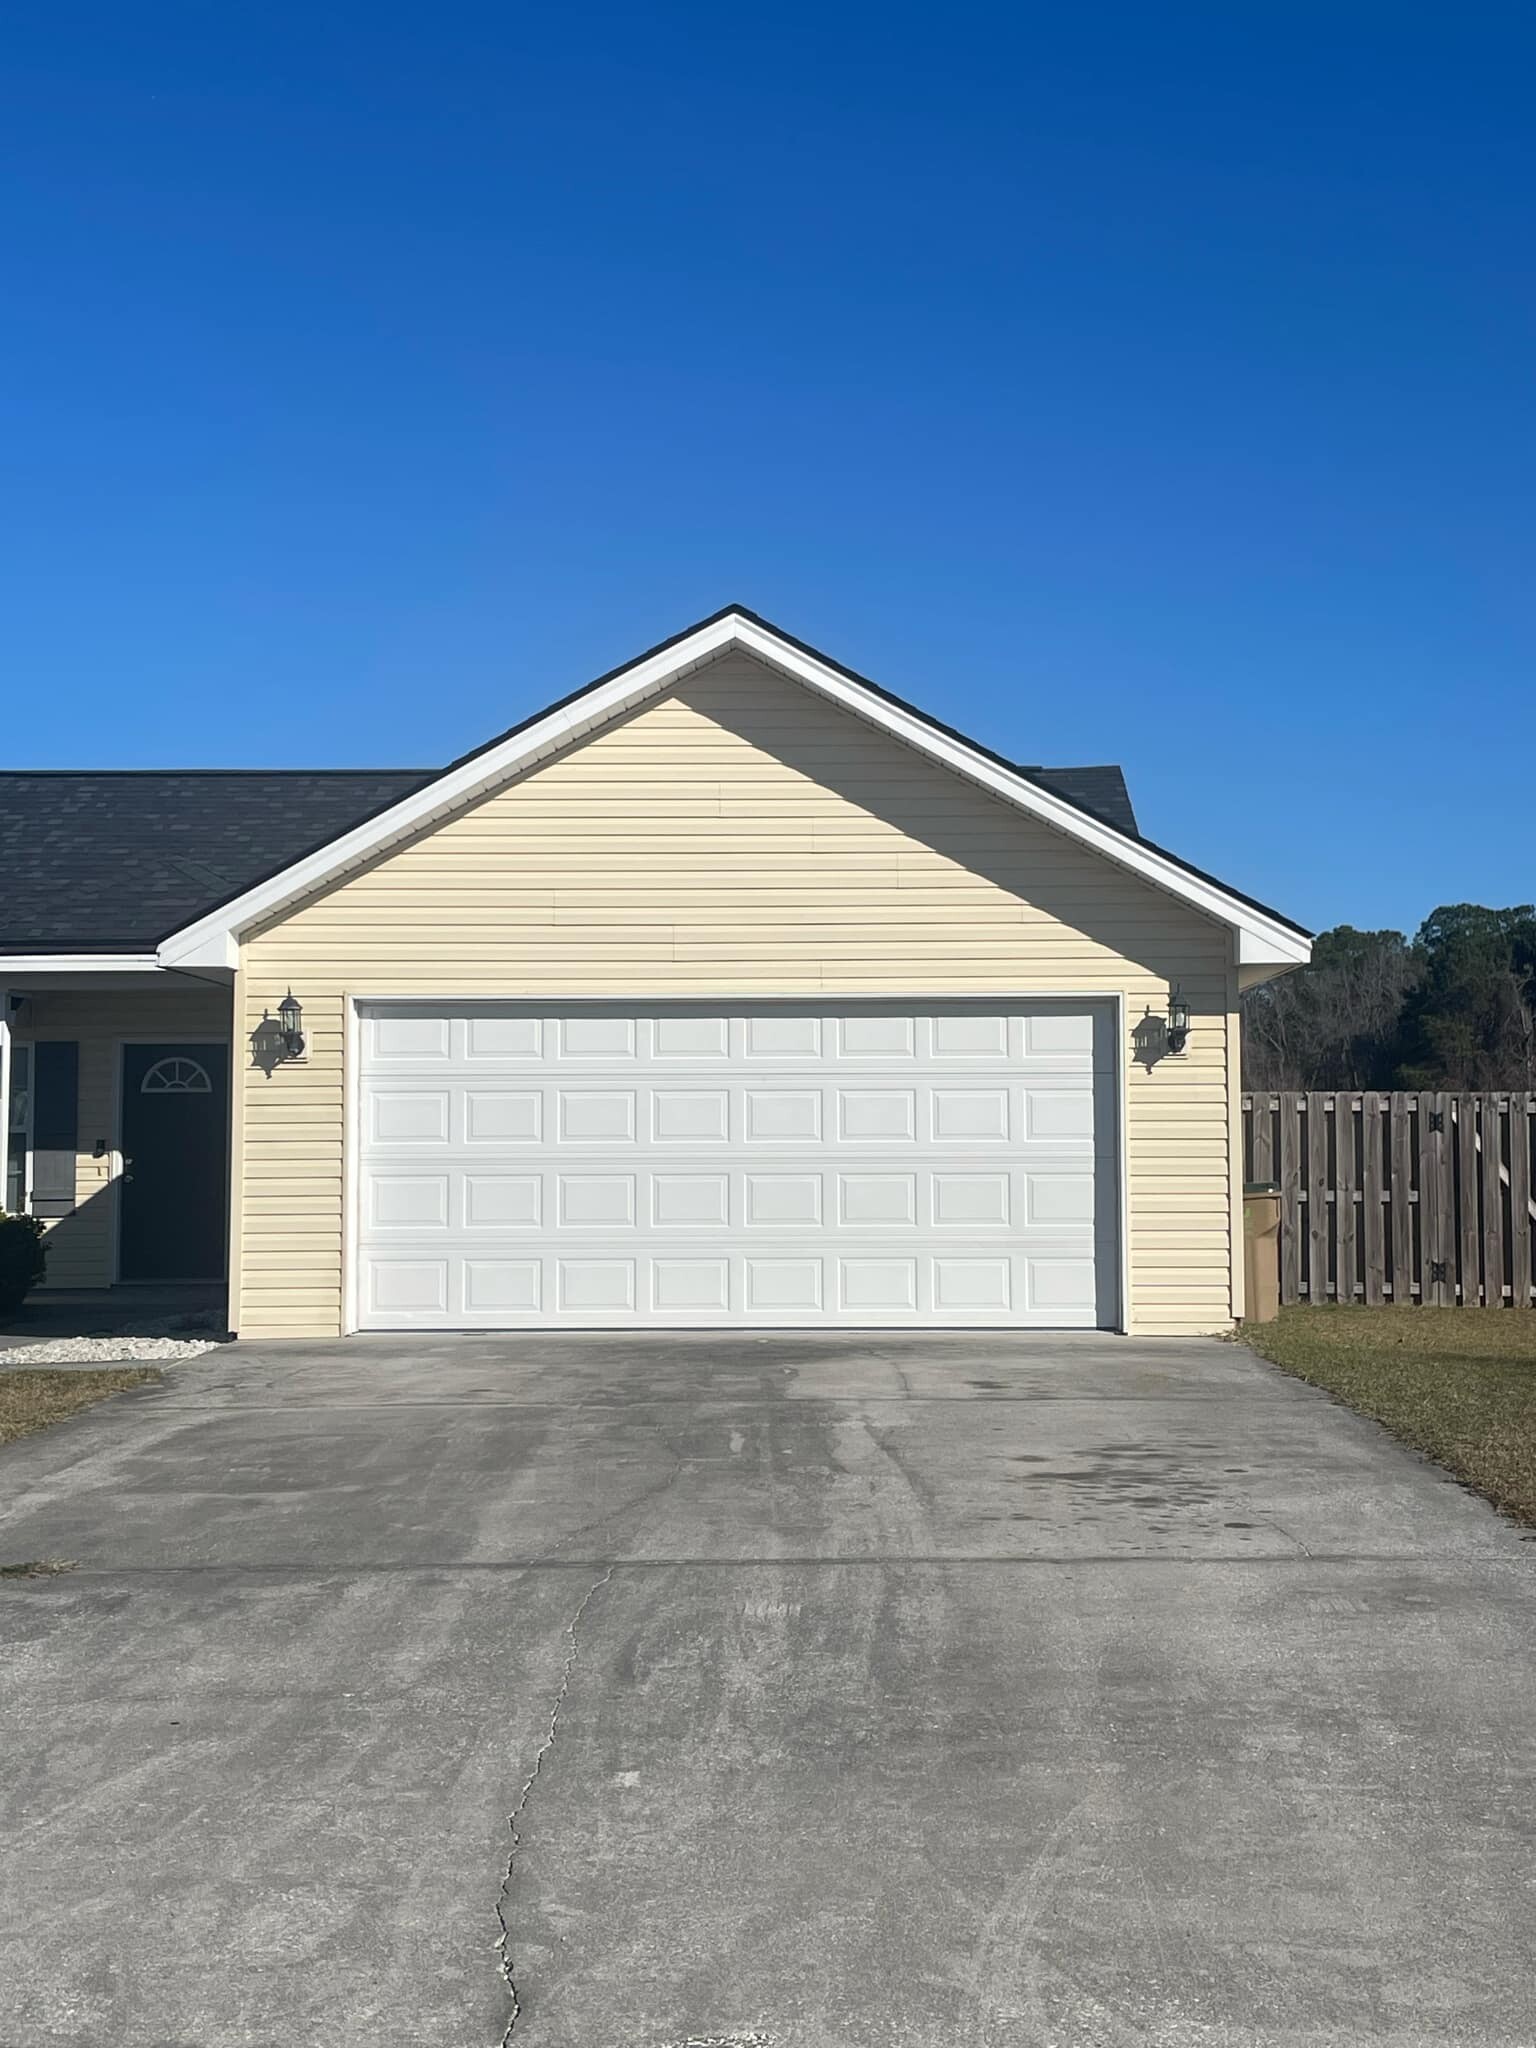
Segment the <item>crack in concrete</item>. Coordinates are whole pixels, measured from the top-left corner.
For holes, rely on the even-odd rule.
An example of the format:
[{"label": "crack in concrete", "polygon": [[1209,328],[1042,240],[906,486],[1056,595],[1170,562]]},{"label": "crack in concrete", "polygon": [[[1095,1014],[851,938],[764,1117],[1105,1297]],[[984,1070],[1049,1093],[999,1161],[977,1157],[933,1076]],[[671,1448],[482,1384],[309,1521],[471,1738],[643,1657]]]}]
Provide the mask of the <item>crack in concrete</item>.
[{"label": "crack in concrete", "polygon": [[519,1826],[545,1762],[557,1738],[561,1713],[567,1698],[579,1651],[579,1627],[592,1600],[611,1580],[617,1565],[611,1564],[587,1590],[564,1630],[566,1646],[559,1683],[551,1707],[546,1732],[508,1817],[509,1849],[496,1909],[501,1932],[495,1946],[512,2007],[499,2046],[508,2048],[522,2012],[511,1948],[511,1931],[507,1912],[521,1838]]},{"label": "crack in concrete", "polygon": [[1314,1559],[1314,1554],[1304,1540],[1273,1516],[1266,1515],[1261,1518],[1273,1529],[1286,1539],[1296,1545],[1303,1557],[1309,1560]]},{"label": "crack in concrete", "polygon": [[901,1391],[900,1398],[905,1402],[911,1402],[914,1398],[907,1370],[893,1357],[887,1357],[884,1362],[888,1363],[897,1378]]},{"label": "crack in concrete", "polygon": [[579,1524],[540,1553],[539,1562],[553,1562],[556,1554],[579,1537],[587,1535],[657,1499],[674,1487],[692,1461],[676,1448],[660,1424],[641,1416],[641,1425],[658,1437],[666,1453],[673,1461],[672,1469],[665,1478],[650,1483],[633,1496],[590,1522]]}]

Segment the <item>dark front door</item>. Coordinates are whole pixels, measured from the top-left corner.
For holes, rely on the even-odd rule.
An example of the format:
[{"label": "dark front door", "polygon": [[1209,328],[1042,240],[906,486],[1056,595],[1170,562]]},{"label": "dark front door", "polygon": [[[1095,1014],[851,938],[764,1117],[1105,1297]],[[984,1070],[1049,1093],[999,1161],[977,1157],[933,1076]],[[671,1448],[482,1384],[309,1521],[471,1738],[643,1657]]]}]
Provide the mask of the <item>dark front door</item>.
[{"label": "dark front door", "polygon": [[123,1051],[121,1140],[124,1168],[121,1184],[119,1276],[124,1281],[218,1279],[224,1275],[226,1252],[226,1153],[228,1114],[228,1051],[220,1044],[145,1044],[128,1044]]}]

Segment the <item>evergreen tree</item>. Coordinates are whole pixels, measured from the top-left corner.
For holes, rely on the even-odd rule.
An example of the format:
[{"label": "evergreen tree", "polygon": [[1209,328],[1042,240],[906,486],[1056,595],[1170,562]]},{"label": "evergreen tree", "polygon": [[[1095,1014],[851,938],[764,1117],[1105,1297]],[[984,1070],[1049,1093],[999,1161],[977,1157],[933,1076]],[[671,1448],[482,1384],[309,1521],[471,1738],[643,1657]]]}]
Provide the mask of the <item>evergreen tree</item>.
[{"label": "evergreen tree", "polygon": [[1254,990],[1242,1000],[1244,1085],[1260,1088],[1536,1089],[1536,908],[1528,904],[1501,909],[1458,903],[1439,907],[1425,920],[1411,943],[1396,931],[1362,932],[1345,925],[1318,936],[1311,966]]}]

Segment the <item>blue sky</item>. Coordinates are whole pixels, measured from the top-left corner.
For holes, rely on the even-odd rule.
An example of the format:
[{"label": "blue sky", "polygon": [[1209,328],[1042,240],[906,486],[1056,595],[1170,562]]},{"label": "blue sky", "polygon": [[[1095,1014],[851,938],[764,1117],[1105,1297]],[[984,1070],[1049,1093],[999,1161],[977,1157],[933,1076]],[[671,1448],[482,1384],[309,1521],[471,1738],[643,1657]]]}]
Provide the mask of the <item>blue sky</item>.
[{"label": "blue sky", "polygon": [[441,762],[698,616],[739,600],[1016,759],[1124,761],[1147,832],[1308,923],[1413,924],[1436,902],[1531,898],[1533,338],[1532,20],[1519,9],[1323,6],[650,6],[73,4],[13,15],[0,97],[9,281],[0,338],[0,608],[9,766],[400,764]]}]

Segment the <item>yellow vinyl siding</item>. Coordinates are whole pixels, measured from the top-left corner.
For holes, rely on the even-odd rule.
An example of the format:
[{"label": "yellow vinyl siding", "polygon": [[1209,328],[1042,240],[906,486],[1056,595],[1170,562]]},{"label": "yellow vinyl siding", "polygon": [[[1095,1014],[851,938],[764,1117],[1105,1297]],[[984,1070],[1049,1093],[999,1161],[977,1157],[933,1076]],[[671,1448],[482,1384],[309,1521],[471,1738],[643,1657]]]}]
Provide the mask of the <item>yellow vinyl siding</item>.
[{"label": "yellow vinyl siding", "polygon": [[291,985],[304,1004],[310,1059],[271,1074],[237,1070],[243,1133],[240,1326],[244,1334],[334,1333],[342,1318],[344,999],[349,996],[688,997],[842,994],[1125,994],[1128,1031],[1180,982],[1195,1014],[1188,1053],[1147,1071],[1126,1052],[1131,1327],[1144,1332],[1226,1329],[1232,1316],[1229,1011],[1232,946],[1228,930],[743,654],[730,654],[254,933],[242,948],[243,1026],[248,1033]]},{"label": "yellow vinyl siding", "polygon": [[[120,1042],[203,1037],[210,1041],[229,1039],[232,1007],[227,991],[185,985],[163,991],[54,992],[29,996],[16,1033],[20,1041],[75,1040],[79,1046],[75,1211],[48,1223],[46,1287],[77,1289],[110,1286],[116,1278],[117,1217],[112,1152],[118,1144]],[[98,1139],[106,1148],[100,1158],[93,1153]]]}]

